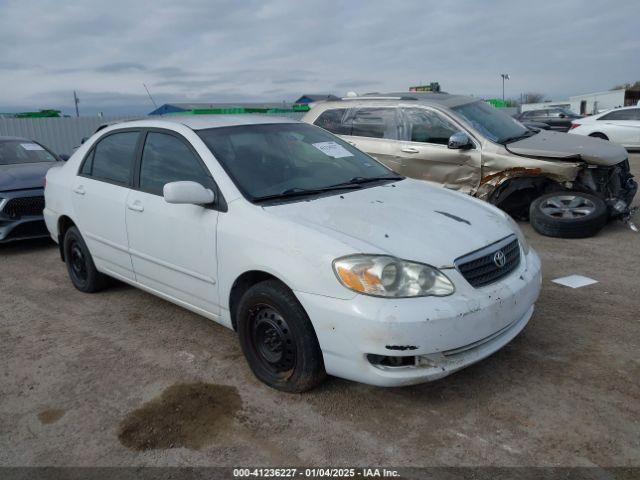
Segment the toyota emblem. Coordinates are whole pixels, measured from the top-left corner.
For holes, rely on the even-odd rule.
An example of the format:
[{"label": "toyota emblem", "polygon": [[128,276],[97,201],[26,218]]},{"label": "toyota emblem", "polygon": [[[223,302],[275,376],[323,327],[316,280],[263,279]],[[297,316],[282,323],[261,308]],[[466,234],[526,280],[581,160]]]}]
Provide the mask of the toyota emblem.
[{"label": "toyota emblem", "polygon": [[498,268],[502,268],[505,266],[506,262],[506,257],[503,251],[499,250],[494,254],[493,259],[494,263]]}]

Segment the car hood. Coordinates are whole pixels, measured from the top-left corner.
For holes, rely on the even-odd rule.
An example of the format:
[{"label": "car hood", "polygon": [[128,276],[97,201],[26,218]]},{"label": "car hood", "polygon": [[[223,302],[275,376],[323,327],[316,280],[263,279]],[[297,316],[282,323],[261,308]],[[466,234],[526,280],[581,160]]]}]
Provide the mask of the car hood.
[{"label": "car hood", "polygon": [[622,146],[598,139],[579,135],[571,135],[564,133],[548,131],[543,130],[532,136],[506,145],[507,150],[514,154],[531,157],[544,157],[572,161],[581,160],[591,164],[605,166],[614,165],[626,159],[628,155],[626,151]]},{"label": "car hood", "polygon": [[59,165],[59,162],[42,162],[38,163],[15,164],[7,165],[0,165],[0,191],[23,190],[21,189],[42,188],[44,185],[44,181],[47,171],[52,167]]},{"label": "car hood", "polygon": [[418,180],[405,179],[389,184],[323,197],[264,207],[272,214],[291,221],[296,225],[302,224],[338,239],[362,253],[386,253],[403,259],[417,261],[440,267],[451,267],[456,258],[486,246],[514,233],[508,224],[503,213],[494,207],[462,194],[428,184]]}]

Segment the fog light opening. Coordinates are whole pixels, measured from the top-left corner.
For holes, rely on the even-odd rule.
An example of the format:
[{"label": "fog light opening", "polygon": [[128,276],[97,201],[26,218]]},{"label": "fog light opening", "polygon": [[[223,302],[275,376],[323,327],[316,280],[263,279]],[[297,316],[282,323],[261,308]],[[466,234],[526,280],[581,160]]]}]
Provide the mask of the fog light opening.
[{"label": "fog light opening", "polygon": [[368,360],[372,365],[377,366],[397,368],[402,367],[411,367],[416,366],[416,356],[388,356],[373,354],[368,354],[367,357]]}]

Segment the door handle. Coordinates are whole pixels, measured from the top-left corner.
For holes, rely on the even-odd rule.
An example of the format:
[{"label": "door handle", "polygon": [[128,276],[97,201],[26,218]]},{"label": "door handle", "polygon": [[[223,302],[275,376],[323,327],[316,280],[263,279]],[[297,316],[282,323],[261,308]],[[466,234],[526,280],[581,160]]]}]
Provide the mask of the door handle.
[{"label": "door handle", "polygon": [[140,201],[135,201],[135,202],[127,204],[128,209],[133,211],[142,212],[144,211],[144,208]]},{"label": "door handle", "polygon": [[74,193],[81,195],[85,195],[86,192],[83,186],[81,184],[73,189]]},{"label": "door handle", "polygon": [[419,153],[419,149],[414,147],[402,147],[401,150],[402,152],[407,153]]}]

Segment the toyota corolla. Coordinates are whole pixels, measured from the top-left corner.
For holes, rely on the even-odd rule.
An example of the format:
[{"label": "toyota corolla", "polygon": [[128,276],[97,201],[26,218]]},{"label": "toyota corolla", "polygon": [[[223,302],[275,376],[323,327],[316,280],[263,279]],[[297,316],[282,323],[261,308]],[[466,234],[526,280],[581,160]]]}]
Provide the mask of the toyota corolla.
[{"label": "toyota corolla", "polygon": [[529,323],[540,288],[540,261],[513,220],[497,208],[468,196],[403,177],[327,131],[311,125],[272,117],[238,116],[195,116],[121,123],[104,128],[83,144],[63,167],[51,169],[47,176],[44,217],[53,240],[57,241],[73,286],[84,292],[95,292],[109,285],[109,276],[126,282],[234,329],[249,365],[258,379],[279,390],[299,392],[315,387],[327,374],[381,386],[400,386],[439,379],[486,357],[512,340]]}]

